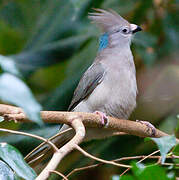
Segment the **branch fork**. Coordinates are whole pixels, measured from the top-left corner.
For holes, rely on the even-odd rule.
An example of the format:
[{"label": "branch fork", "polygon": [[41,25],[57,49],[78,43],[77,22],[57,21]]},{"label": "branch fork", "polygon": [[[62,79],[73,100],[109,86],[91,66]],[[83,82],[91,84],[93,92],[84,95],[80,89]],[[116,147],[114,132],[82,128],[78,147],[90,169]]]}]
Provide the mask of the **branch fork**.
[{"label": "branch fork", "polygon": [[74,149],[75,149],[77,144],[80,144],[83,140],[85,136],[85,128],[80,118],[74,117],[71,121],[71,125],[74,129],[76,133],[74,137],[67,143],[61,148],[56,151],[53,155],[50,161],[46,167],[44,169],[39,175],[36,179],[37,180],[44,180],[48,178],[50,174],[50,172],[56,169],[59,163],[63,158],[66,155]]}]

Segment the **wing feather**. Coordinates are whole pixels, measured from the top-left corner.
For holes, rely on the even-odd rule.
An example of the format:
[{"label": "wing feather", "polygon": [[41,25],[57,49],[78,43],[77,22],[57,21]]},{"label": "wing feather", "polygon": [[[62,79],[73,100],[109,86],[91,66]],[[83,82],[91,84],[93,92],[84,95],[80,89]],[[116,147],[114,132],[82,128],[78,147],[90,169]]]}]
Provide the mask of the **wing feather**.
[{"label": "wing feather", "polygon": [[77,105],[84,99],[92,93],[92,92],[102,80],[104,76],[105,72],[105,71],[101,63],[94,62],[90,67],[89,67],[82,77],[75,91],[70,105],[68,109],[68,111],[72,111],[76,106]]}]

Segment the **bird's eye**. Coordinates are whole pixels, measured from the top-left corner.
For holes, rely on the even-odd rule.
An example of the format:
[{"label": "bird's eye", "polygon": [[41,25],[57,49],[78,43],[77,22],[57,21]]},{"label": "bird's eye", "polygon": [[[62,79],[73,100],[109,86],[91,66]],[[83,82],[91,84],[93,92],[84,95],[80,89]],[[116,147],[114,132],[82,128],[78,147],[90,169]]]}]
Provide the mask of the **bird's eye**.
[{"label": "bird's eye", "polygon": [[126,28],[123,28],[122,31],[125,35],[126,34],[130,31]]}]

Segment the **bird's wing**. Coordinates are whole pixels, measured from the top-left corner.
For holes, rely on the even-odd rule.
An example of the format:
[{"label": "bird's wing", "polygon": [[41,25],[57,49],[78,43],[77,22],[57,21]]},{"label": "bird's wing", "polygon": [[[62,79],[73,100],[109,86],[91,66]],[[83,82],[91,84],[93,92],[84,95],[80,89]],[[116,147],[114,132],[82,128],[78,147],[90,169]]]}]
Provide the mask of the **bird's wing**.
[{"label": "bird's wing", "polygon": [[73,110],[76,105],[78,104],[84,99],[91,94],[93,90],[97,87],[97,85],[101,83],[103,79],[105,73],[105,69],[103,67],[101,63],[97,62],[95,62],[89,67],[82,77],[75,91],[74,90],[74,95],[70,105],[68,109],[68,111],[69,111]]}]

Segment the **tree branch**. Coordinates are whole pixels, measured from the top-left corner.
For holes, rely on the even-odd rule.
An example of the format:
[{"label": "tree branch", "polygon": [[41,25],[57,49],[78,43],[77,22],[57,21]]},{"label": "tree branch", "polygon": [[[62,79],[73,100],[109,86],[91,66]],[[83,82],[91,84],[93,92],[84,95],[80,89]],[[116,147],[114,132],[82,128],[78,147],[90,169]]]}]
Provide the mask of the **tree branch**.
[{"label": "tree branch", "polygon": [[107,164],[115,165],[116,166],[120,167],[131,168],[131,166],[123,164],[120,164],[113,161],[110,161],[98,158],[90,154],[83,150],[80,146],[76,145],[75,144],[75,148],[85,156],[97,161]]},{"label": "tree branch", "polygon": [[[44,122],[49,123],[59,123],[71,125],[71,117],[76,116],[78,116],[81,120],[84,123],[85,127],[91,127],[102,128],[101,121],[100,117],[97,115],[92,113],[78,112],[70,112],[50,111],[41,111],[41,116]],[[105,129],[110,129],[125,133],[142,137],[160,137],[169,135],[165,133],[157,129],[156,128],[156,132],[154,136],[152,136],[152,130],[147,127],[146,125],[139,122],[121,119],[114,118],[112,117],[107,117],[109,118],[109,122],[108,127],[105,127]],[[15,120],[13,121],[20,122],[32,122],[25,115],[21,109],[13,106],[8,105],[0,104],[0,115],[2,115],[6,121]],[[18,111],[17,112],[17,113],[14,112]]]}]

